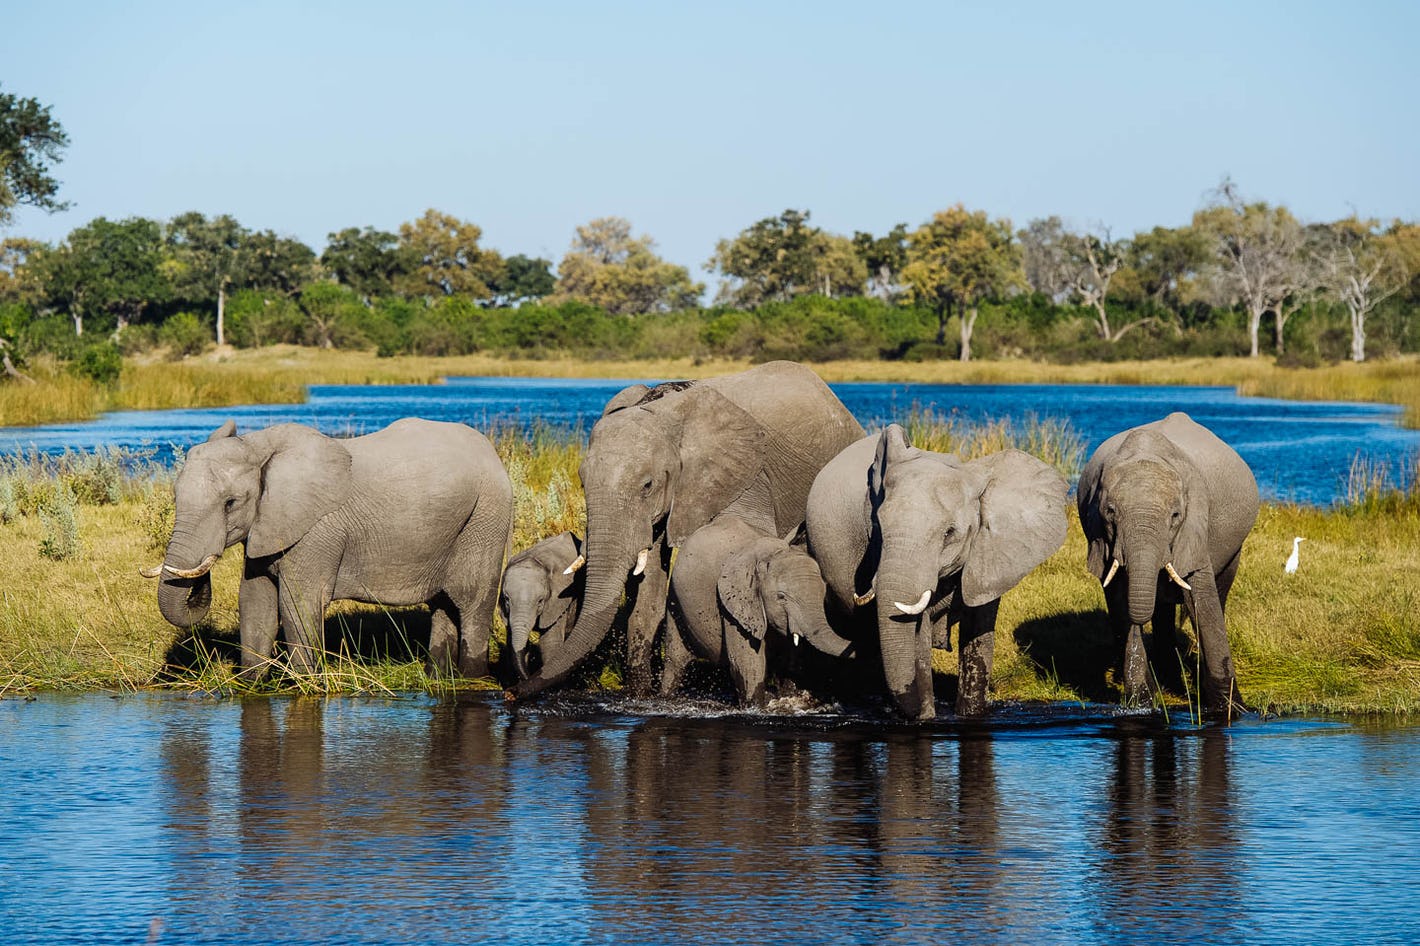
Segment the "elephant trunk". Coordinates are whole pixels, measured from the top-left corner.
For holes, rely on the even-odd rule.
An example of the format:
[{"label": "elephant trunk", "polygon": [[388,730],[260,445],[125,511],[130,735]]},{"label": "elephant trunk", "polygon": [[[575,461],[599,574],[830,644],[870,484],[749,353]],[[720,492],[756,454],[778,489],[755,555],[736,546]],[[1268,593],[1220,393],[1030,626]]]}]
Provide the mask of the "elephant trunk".
[{"label": "elephant trunk", "polygon": [[512,691],[516,699],[527,699],[562,681],[605,639],[617,614],[628,577],[636,564],[639,552],[652,544],[648,530],[643,542],[638,523],[615,519],[609,511],[619,508],[611,496],[597,494],[588,496],[588,535],[582,551],[586,557],[584,595],[576,623],[568,634],[564,645],[543,654],[543,663],[539,671],[525,680]]},{"label": "elephant trunk", "polygon": [[526,615],[519,614],[509,622],[509,648],[512,654],[515,670],[520,680],[527,680],[529,675],[527,667],[526,652],[529,645],[531,622]]},{"label": "elephant trunk", "polygon": [[808,608],[806,612],[792,605],[789,610],[789,629],[791,634],[797,634],[806,639],[811,646],[823,653],[836,657],[850,657],[854,645],[852,641],[841,636],[830,625],[823,608]]},{"label": "elephant trunk", "polygon": [[1155,607],[1158,578],[1168,554],[1159,547],[1164,544],[1153,531],[1149,530],[1132,536],[1123,545],[1123,562],[1127,577],[1129,614],[1131,623],[1141,625],[1151,620]]},{"label": "elephant trunk", "polygon": [[885,536],[883,554],[875,584],[879,632],[885,679],[890,694],[901,712],[911,720],[925,720],[935,717],[929,635],[921,631],[921,609],[918,605],[925,593],[929,599],[938,582],[936,553],[915,542],[905,549],[899,549]]},{"label": "elephant trunk", "polygon": [[200,567],[213,553],[206,553],[193,541],[189,532],[176,530],[166,552],[158,593],[158,604],[163,617],[170,623],[179,628],[188,628],[203,620],[209,612],[211,601],[211,576],[205,571],[192,578],[175,577],[169,570],[201,571]]}]

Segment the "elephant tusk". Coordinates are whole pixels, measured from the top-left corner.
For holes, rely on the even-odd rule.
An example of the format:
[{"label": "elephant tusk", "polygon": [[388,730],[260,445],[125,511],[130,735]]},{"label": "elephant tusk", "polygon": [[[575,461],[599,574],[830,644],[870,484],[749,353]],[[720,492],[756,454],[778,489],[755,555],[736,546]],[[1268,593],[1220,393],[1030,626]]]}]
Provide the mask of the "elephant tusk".
[{"label": "elephant tusk", "polygon": [[1171,580],[1184,590],[1188,591],[1192,590],[1191,585],[1180,576],[1171,561],[1165,564],[1165,569]]},{"label": "elephant tusk", "polygon": [[1107,587],[1115,575],[1120,565],[1119,559],[1114,558],[1110,568],[1102,580],[1102,588]]},{"label": "elephant tusk", "polygon": [[580,555],[563,571],[563,575],[571,575],[581,568],[586,563],[585,555]]},{"label": "elephant tusk", "polygon": [[139,569],[139,573],[143,578],[150,579],[158,578],[163,571],[164,565],[161,563],[150,567],[144,567]]},{"label": "elephant tusk", "polygon": [[640,551],[637,558],[635,566],[632,572],[632,576],[639,576],[643,574],[645,570],[649,553],[649,548]]},{"label": "elephant tusk", "polygon": [[874,588],[870,588],[867,592],[861,595],[855,593],[853,597],[854,604],[857,606],[862,606],[874,601],[876,592]]},{"label": "elephant tusk", "polygon": [[202,577],[207,574],[220,557],[220,553],[212,553],[193,569],[181,569],[165,564],[161,567],[167,575],[178,578],[190,579]]},{"label": "elephant tusk", "polygon": [[927,606],[931,593],[930,589],[923,592],[921,597],[915,604],[909,605],[898,602],[894,602],[894,606],[900,611],[905,614],[914,615],[920,614]]},{"label": "elephant tusk", "polygon": [[800,645],[802,638],[798,633],[793,633],[791,636],[793,646],[797,647]]}]

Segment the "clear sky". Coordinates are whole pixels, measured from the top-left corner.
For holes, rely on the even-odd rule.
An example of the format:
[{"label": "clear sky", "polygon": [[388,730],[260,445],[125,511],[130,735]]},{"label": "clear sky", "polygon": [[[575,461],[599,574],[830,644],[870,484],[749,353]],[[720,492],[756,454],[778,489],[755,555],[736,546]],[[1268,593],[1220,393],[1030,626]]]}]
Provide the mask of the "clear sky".
[{"label": "clear sky", "polygon": [[840,233],[917,223],[958,200],[1022,224],[1052,213],[1078,225],[1107,224],[1116,235],[1185,222],[1225,173],[1249,196],[1285,203],[1305,219],[1420,217],[1420,2],[995,3],[931,2],[514,3],[434,2],[46,2],[14,4],[0,15],[0,88],[50,104],[72,139],[58,176],[74,209],[54,216],[22,209],[9,233],[56,241],[94,216],[164,218],[193,209],[301,238],[319,250],[334,229],[368,225],[391,229],[432,207],[478,223],[493,248],[560,259],[577,225],[599,215],[622,215],[657,240],[664,255],[697,271],[719,239],[789,207],[811,210],[813,223]]}]

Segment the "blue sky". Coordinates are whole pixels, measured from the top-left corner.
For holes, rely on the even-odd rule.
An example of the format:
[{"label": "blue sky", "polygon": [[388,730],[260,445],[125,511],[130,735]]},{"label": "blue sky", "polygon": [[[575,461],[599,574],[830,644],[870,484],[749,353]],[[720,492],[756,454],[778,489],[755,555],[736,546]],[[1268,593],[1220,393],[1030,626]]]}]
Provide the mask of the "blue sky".
[{"label": "blue sky", "polygon": [[10,8],[0,19],[0,88],[49,103],[73,141],[58,174],[73,210],[53,217],[25,209],[7,234],[55,240],[96,215],[165,218],[192,208],[298,237],[320,249],[330,231],[363,224],[392,229],[431,206],[480,224],[488,246],[559,259],[577,225],[602,214],[626,216],[671,259],[698,269],[719,239],[788,207],[809,209],[814,223],[840,233],[917,223],[958,200],[1021,224],[1055,213],[1078,225],[1107,224],[1116,235],[1185,222],[1225,172],[1250,196],[1282,202],[1306,219],[1420,217],[1419,3],[714,3],[184,3],[138,0],[120,5],[49,0]]}]

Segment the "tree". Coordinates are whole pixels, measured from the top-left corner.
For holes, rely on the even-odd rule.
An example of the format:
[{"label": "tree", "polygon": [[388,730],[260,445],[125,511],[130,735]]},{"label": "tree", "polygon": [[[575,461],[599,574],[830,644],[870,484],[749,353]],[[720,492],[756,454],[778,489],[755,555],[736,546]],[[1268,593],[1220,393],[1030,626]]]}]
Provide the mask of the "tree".
[{"label": "tree", "polygon": [[1352,361],[1365,361],[1366,317],[1379,305],[1405,287],[1408,273],[1396,244],[1376,232],[1376,221],[1353,217],[1331,224],[1331,236],[1318,259],[1325,274],[1325,284],[1336,299],[1344,305],[1349,313],[1352,331]]},{"label": "tree", "polygon": [[899,222],[883,237],[875,237],[870,233],[856,230],[851,242],[868,273],[868,294],[886,300],[894,298],[901,292],[900,275],[907,262],[907,225]]},{"label": "tree", "polygon": [[162,228],[156,221],[136,217],[114,222],[100,217],[72,231],[58,249],[41,257],[50,296],[66,306],[74,323],[76,336],[82,336],[85,316],[91,313],[113,316],[115,336],[132,322],[137,321],[150,304],[164,301],[170,296],[171,286],[164,271]]},{"label": "tree", "polygon": [[50,248],[46,244],[32,239],[15,237],[0,240],[0,302],[36,302],[42,297],[44,287],[37,271],[36,261]]},{"label": "tree", "polygon": [[622,217],[597,218],[576,229],[576,236],[558,268],[558,287],[552,301],[582,301],[602,308],[612,314],[640,314],[671,311],[696,305],[704,287],[692,281],[686,267],[667,262],[655,253],[655,242],[648,236],[632,237],[630,223]]},{"label": "tree", "polygon": [[57,199],[59,184],[52,175],[52,165],[62,161],[62,152],[70,142],[61,125],[50,115],[50,108],[31,98],[22,98],[0,91],[0,227],[7,226],[13,219],[14,206],[20,205],[33,206],[51,213],[66,209],[68,204]]},{"label": "tree", "polygon": [[1102,339],[1114,343],[1131,329],[1156,320],[1150,317],[1135,320],[1116,328],[1112,327],[1106,303],[1114,277],[1125,265],[1130,246],[1129,241],[1111,239],[1108,229],[1095,233],[1066,230],[1059,217],[1033,220],[1020,234],[1026,282],[1035,290],[1057,300],[1067,296],[1074,298],[1093,309],[1096,329]]},{"label": "tree", "polygon": [[1161,307],[1178,314],[1182,306],[1185,286],[1189,280],[1207,266],[1211,258],[1212,244],[1209,235],[1192,226],[1173,228],[1157,226],[1148,232],[1136,234],[1130,242],[1127,266],[1143,296]]},{"label": "tree", "polygon": [[1225,179],[1219,187],[1211,204],[1194,215],[1194,226],[1212,238],[1214,259],[1211,274],[1214,300],[1223,305],[1239,300],[1247,312],[1251,358],[1259,355],[1259,327],[1263,315],[1276,309],[1298,290],[1299,260],[1303,251],[1303,234],[1301,225],[1285,207],[1273,207],[1264,202],[1245,203],[1231,180]]},{"label": "tree", "polygon": [[328,235],[328,243],[320,258],[322,265],[339,282],[352,288],[368,302],[372,299],[392,293],[395,281],[407,274],[408,256],[401,252],[400,238],[397,234],[368,227],[362,229],[351,227]]},{"label": "tree", "polygon": [[959,314],[961,322],[961,361],[970,361],[970,343],[981,302],[1025,285],[1019,245],[1015,243],[1009,219],[990,220],[984,211],[969,211],[958,205],[936,213],[932,219],[908,236],[908,263],[902,273],[915,301],[932,306],[938,317],[937,344],[945,344],[946,322],[952,313]]},{"label": "tree", "polygon": [[243,277],[245,287],[258,291],[265,297],[294,297],[302,287],[316,278],[318,271],[316,256],[313,250],[302,242],[293,238],[282,237],[269,230],[250,233],[247,237]]},{"label": "tree", "polygon": [[393,276],[395,289],[410,297],[430,299],[463,294],[479,301],[490,299],[493,295],[488,283],[496,279],[504,265],[497,251],[481,249],[478,244],[483,232],[477,225],[431,209],[418,219],[400,225],[400,253],[402,257],[402,270]]},{"label": "tree", "polygon": [[1029,222],[1017,235],[1021,247],[1024,278],[1032,291],[1039,293],[1056,302],[1063,300],[1070,289],[1064,277],[1067,266],[1064,248],[1066,233],[1061,217],[1053,216],[1045,218],[1038,218]]},{"label": "tree", "polygon": [[556,287],[556,280],[551,271],[551,261],[540,258],[531,258],[521,254],[505,258],[502,269],[488,285],[492,295],[491,303],[496,307],[509,307],[540,299],[552,294]]},{"label": "tree", "polygon": [[732,240],[720,240],[712,257],[706,265],[724,277],[716,299],[741,307],[751,308],[770,301],[786,301],[798,295],[819,294],[829,297],[860,294],[869,272],[853,241],[808,225],[809,212],[787,209],[778,217],[765,218],[748,227]]},{"label": "tree", "polygon": [[172,276],[175,292],[192,302],[202,304],[215,300],[215,332],[217,345],[225,345],[225,313],[227,296],[234,286],[239,287],[245,283],[250,265],[250,253],[247,244],[248,232],[230,215],[221,215],[209,219],[195,211],[173,217],[167,228],[167,244],[174,264]]},{"label": "tree", "polygon": [[328,349],[337,347],[337,343],[349,342],[354,324],[365,309],[364,303],[351,288],[327,281],[319,281],[304,287],[299,297],[299,306],[307,321],[311,341],[320,347]]}]

